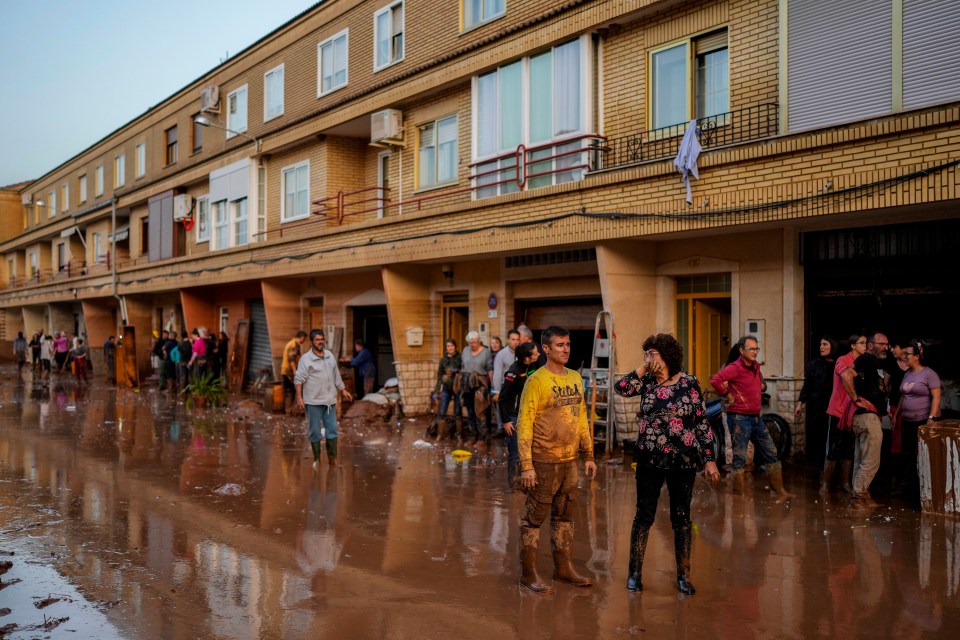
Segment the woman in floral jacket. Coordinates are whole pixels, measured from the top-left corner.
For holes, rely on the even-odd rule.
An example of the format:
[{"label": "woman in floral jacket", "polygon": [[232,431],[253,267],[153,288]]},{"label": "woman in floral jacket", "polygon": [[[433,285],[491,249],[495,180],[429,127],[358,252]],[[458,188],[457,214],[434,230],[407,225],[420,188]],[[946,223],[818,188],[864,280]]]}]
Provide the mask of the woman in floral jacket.
[{"label": "woman in floral jacket", "polygon": [[713,484],[720,479],[716,464],[714,446],[703,403],[700,385],[696,378],[681,371],[683,353],[680,345],[671,334],[657,334],[647,338],[644,343],[644,364],[617,382],[615,388],[617,394],[625,397],[640,396],[639,433],[636,444],[637,510],[632,529],[627,588],[632,591],[642,591],[641,577],[643,560],[650,528],[653,524],[662,485],[666,482],[670,497],[671,522],[674,532],[678,590],[690,596],[696,591],[689,579],[692,532],[690,509],[696,472],[703,469],[708,480]]}]

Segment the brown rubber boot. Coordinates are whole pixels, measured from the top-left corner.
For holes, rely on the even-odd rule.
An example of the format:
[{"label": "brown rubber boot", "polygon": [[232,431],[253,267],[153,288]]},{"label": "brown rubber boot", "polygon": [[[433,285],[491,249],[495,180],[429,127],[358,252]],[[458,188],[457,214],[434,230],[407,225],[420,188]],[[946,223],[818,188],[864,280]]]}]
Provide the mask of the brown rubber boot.
[{"label": "brown rubber boot", "polygon": [[691,562],[692,532],[692,527],[688,526],[674,531],[675,543],[675,549],[677,572],[677,585],[680,592],[686,595],[692,595],[696,593],[696,589],[689,579]]},{"label": "brown rubber boot", "polygon": [[572,565],[572,550],[574,530],[574,522],[564,521],[551,523],[551,542],[555,567],[553,580],[569,583],[577,587],[592,587],[592,581],[576,572]]},{"label": "brown rubber boot", "polygon": [[531,529],[521,528],[521,544],[520,551],[521,571],[520,584],[534,592],[548,595],[554,593],[554,587],[541,582],[536,570],[539,535],[539,529]]},{"label": "brown rubber boot", "polygon": [[732,490],[735,495],[742,495],[744,492],[744,486],[745,482],[744,469],[734,469],[731,474],[732,480]]},{"label": "brown rubber boot", "polygon": [[635,517],[633,524],[631,535],[631,543],[629,561],[629,573],[627,583],[627,589],[631,591],[635,591],[639,592],[643,591],[642,579],[642,566],[649,534],[649,528],[641,525]]},{"label": "brown rubber boot", "polygon": [[853,460],[842,460],[840,466],[840,473],[841,485],[844,491],[853,496],[854,492],[852,485],[852,470]]},{"label": "brown rubber boot", "polygon": [[836,467],[836,461],[830,460],[826,460],[822,474],[819,492],[822,495],[827,495],[830,491],[830,486]]},{"label": "brown rubber boot", "polygon": [[786,498],[790,498],[794,495],[785,490],[783,481],[782,470],[782,466],[780,462],[776,462],[767,466],[767,471],[773,491],[781,497]]}]

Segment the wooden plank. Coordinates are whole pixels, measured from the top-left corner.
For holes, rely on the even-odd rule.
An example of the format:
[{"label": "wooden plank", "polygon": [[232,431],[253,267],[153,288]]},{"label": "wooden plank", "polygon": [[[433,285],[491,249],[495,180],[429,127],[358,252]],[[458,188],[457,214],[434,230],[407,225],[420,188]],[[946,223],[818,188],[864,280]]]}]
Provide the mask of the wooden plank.
[{"label": "wooden plank", "polygon": [[250,324],[249,320],[245,318],[238,319],[233,341],[233,351],[230,357],[227,382],[229,391],[242,391],[247,366]]},{"label": "wooden plank", "polygon": [[123,326],[121,342],[117,345],[116,362],[117,385],[121,387],[139,388],[139,376],[136,353],[136,331],[134,326]]}]

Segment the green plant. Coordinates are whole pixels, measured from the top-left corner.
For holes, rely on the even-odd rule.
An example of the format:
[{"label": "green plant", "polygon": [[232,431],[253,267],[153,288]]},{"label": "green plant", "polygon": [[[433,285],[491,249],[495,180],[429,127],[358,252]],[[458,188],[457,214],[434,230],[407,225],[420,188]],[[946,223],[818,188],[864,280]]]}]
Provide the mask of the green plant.
[{"label": "green plant", "polygon": [[227,397],[227,390],[223,379],[219,377],[215,377],[212,372],[207,372],[193,379],[179,394],[187,396],[186,404],[191,405],[195,399],[201,398],[212,406],[225,406]]}]

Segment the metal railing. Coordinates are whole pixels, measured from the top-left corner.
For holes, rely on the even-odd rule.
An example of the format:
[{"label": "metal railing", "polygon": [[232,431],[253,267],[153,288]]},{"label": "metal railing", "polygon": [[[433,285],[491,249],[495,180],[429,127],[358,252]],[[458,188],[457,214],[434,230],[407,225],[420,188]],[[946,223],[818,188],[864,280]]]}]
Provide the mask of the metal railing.
[{"label": "metal railing", "polygon": [[[779,105],[775,103],[763,103],[738,110],[697,119],[697,135],[703,150],[771,137],[779,133]],[[609,169],[648,161],[665,159],[676,156],[689,123],[675,125],[610,139],[601,145],[596,145],[596,150],[600,158],[600,168]]]},{"label": "metal railing", "polygon": [[78,277],[100,273],[107,273],[112,269],[111,256],[108,251],[98,262],[88,266],[84,260],[71,260],[58,269],[49,267],[39,268],[30,276],[12,276],[8,282],[0,284],[0,290],[7,290],[23,288]]}]

